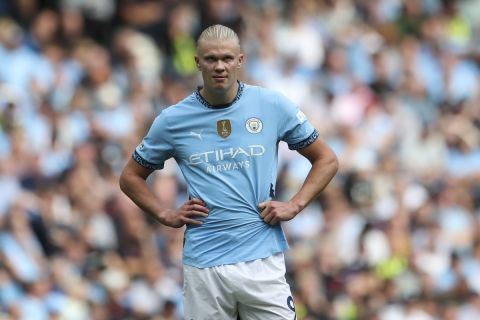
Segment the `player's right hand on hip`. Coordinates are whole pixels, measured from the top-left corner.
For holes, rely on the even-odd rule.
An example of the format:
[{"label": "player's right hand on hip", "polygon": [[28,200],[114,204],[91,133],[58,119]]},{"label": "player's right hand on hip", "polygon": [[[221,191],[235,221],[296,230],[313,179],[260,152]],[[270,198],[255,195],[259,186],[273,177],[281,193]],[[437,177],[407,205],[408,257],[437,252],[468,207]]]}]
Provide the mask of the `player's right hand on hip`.
[{"label": "player's right hand on hip", "polygon": [[203,224],[202,218],[208,217],[209,211],[205,204],[202,200],[195,198],[186,201],[181,207],[176,210],[168,210],[163,217],[163,223],[168,226],[176,228],[180,228],[186,224],[200,225]]}]

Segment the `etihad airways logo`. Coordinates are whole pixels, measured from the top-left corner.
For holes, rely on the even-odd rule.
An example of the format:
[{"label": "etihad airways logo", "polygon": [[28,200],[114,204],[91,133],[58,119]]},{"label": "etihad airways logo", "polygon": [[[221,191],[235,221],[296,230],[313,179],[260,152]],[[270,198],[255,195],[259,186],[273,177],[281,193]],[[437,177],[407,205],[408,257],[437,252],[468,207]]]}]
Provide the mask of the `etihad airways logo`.
[{"label": "etihad airways logo", "polygon": [[198,165],[204,163],[208,164],[212,164],[221,161],[236,161],[236,160],[254,157],[261,156],[265,153],[266,150],[264,146],[260,145],[250,145],[243,147],[234,147],[223,149],[219,149],[196,153],[193,154],[188,157],[188,165]]}]

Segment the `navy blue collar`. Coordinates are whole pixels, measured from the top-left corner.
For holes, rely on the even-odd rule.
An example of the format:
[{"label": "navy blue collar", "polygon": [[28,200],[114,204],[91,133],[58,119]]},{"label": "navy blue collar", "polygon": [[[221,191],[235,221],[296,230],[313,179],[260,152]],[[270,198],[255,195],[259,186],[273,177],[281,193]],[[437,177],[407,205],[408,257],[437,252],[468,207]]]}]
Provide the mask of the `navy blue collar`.
[{"label": "navy blue collar", "polygon": [[243,92],[244,86],[243,82],[237,81],[239,85],[237,93],[235,97],[232,102],[228,103],[229,104],[212,105],[207,101],[205,99],[200,93],[201,88],[203,87],[198,87],[196,91],[194,93],[198,101],[208,108],[213,109],[217,109],[228,108],[239,100]]}]

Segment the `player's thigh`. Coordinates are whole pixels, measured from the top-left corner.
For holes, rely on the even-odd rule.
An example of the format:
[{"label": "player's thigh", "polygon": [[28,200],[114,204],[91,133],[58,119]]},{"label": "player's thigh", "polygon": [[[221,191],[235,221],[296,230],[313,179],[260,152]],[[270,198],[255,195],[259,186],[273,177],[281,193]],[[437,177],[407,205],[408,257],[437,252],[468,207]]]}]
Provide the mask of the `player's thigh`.
[{"label": "player's thigh", "polygon": [[247,270],[242,270],[245,275],[245,279],[239,286],[238,291],[242,293],[239,296],[238,312],[242,320],[269,320],[286,319],[291,320],[296,319],[295,309],[291,292],[290,287],[285,278],[285,264],[283,254],[278,254],[268,258],[256,261],[250,264],[246,264]]},{"label": "player's thigh", "polygon": [[186,320],[237,320],[237,308],[235,299],[231,291],[216,273],[214,268],[210,268],[200,269],[184,265],[184,311]]},{"label": "player's thigh", "polygon": [[267,297],[259,295],[257,301],[246,304],[238,304],[238,310],[239,316],[241,320],[295,320],[296,318],[295,308],[292,296],[289,290],[281,290],[285,287],[280,288],[273,288],[277,293],[272,297]]}]

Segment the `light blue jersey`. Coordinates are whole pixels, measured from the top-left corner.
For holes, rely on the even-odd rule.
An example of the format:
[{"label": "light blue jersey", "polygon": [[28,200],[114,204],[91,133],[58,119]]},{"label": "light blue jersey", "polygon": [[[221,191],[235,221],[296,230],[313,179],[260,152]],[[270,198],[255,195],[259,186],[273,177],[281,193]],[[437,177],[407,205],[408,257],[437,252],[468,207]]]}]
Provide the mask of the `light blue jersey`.
[{"label": "light blue jersey", "polygon": [[257,204],[273,198],[277,173],[278,142],[282,140],[288,143],[290,149],[299,149],[307,146],[317,139],[318,133],[301,112],[293,103],[282,95],[273,91],[241,83],[237,95],[232,103],[221,108],[215,108],[209,105],[197,91],[179,103],[165,109],[158,115],[144,139],[133,154],[133,158],[141,165],[152,169],[162,169],[165,160],[172,157],[176,160],[186,180],[190,197],[202,199],[210,211],[208,217],[203,219],[203,225],[188,225],[185,232],[183,264],[201,268],[243,262],[267,257],[287,249],[288,245],[280,224],[272,226],[264,222],[260,216]]}]

